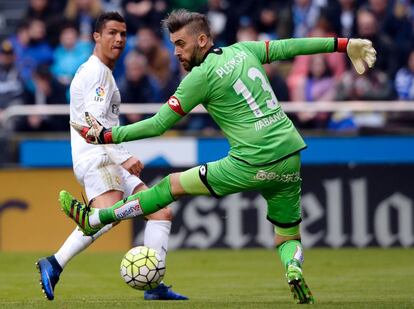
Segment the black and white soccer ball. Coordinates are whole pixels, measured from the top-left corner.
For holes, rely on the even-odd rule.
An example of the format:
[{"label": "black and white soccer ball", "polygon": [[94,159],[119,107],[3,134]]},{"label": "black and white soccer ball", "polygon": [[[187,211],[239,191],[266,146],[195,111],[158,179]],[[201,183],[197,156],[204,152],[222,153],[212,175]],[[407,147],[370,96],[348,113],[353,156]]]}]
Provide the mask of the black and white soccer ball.
[{"label": "black and white soccer ball", "polygon": [[143,290],[148,290],[156,288],[163,279],[165,272],[165,263],[154,249],[144,246],[138,246],[129,250],[124,256],[121,262],[120,269],[120,273],[125,282],[130,286],[136,289]]}]

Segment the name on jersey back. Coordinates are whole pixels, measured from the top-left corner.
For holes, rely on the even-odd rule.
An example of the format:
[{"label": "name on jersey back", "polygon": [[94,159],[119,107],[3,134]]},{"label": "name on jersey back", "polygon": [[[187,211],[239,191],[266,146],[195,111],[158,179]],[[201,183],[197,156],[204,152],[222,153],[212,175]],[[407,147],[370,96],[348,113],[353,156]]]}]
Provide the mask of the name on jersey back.
[{"label": "name on jersey back", "polygon": [[220,67],[216,70],[216,74],[221,78],[229,74],[247,58],[247,53],[243,51],[239,52],[235,55],[235,56],[222,66]]}]

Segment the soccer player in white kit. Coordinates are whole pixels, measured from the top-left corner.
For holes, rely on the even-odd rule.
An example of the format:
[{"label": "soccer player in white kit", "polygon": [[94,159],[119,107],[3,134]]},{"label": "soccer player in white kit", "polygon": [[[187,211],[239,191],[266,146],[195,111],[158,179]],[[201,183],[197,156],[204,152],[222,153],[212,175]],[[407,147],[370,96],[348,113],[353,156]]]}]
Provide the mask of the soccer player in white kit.
[{"label": "soccer player in white kit", "polygon": [[[85,112],[92,114],[106,127],[111,127],[119,124],[119,110],[121,99],[112,71],[126,45],[126,25],[123,17],[116,12],[108,12],[102,14],[97,20],[93,36],[96,44],[94,51],[86,63],[80,66],[71,84],[70,91],[70,119],[75,122],[86,124],[84,118]],[[89,144],[71,127],[71,140],[73,167],[75,175],[80,184],[84,186],[90,206],[98,208],[108,208],[119,200],[139,191],[147,189],[146,185],[138,177],[143,167],[142,163],[128,152],[122,145],[109,145],[95,146]],[[111,229],[114,224],[108,224],[93,236],[86,236],[77,227],[66,240],[62,246],[54,255],[40,259],[37,263],[41,277],[40,284],[48,300],[54,300],[54,288],[59,279],[61,273],[69,260],[87,248],[96,239]],[[155,249],[160,254],[161,258],[165,260],[168,244],[168,239],[171,227],[172,213],[170,209],[166,208],[146,217],[147,221],[144,237],[144,245]],[[144,293],[144,298],[148,300],[184,300],[188,298],[173,291],[162,282],[158,287]]]}]

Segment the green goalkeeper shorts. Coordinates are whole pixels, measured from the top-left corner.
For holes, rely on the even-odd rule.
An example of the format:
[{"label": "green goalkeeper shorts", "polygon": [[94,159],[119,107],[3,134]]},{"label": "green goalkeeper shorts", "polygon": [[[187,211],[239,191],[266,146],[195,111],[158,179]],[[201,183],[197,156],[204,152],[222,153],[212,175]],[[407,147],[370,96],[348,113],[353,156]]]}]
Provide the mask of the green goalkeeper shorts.
[{"label": "green goalkeeper shorts", "polygon": [[218,197],[234,193],[246,191],[255,191],[260,192],[267,202],[267,219],[277,226],[285,228],[295,226],[301,222],[300,197],[301,199],[300,153],[295,153],[288,157],[275,163],[269,165],[257,167],[253,166],[229,156],[217,161],[211,162],[205,165],[200,166],[199,174],[201,179],[213,196]]}]

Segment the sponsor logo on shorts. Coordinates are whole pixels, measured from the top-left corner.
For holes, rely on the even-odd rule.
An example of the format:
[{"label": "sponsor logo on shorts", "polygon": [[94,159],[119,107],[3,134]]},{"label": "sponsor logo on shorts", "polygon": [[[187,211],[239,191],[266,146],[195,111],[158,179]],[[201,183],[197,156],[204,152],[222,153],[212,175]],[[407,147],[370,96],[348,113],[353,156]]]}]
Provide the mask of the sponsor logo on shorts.
[{"label": "sponsor logo on shorts", "polygon": [[288,174],[282,174],[280,175],[273,172],[268,172],[261,170],[259,170],[254,177],[254,179],[261,181],[270,180],[274,180],[287,183],[290,182],[296,182],[300,180],[301,180],[299,172],[292,173]]},{"label": "sponsor logo on shorts", "polygon": [[140,205],[139,200],[140,199],[138,199],[126,203],[122,206],[114,211],[117,219],[128,218],[130,218],[138,216],[143,214],[143,211]]},{"label": "sponsor logo on shorts", "polygon": [[185,116],[186,114],[183,110],[181,106],[181,104],[178,98],[174,96],[171,96],[168,101],[168,104],[173,111],[182,116]]}]

